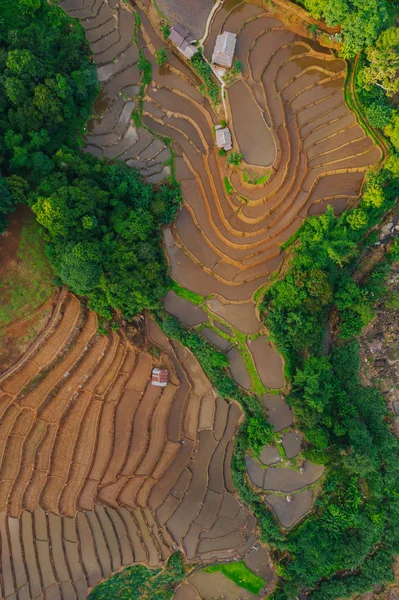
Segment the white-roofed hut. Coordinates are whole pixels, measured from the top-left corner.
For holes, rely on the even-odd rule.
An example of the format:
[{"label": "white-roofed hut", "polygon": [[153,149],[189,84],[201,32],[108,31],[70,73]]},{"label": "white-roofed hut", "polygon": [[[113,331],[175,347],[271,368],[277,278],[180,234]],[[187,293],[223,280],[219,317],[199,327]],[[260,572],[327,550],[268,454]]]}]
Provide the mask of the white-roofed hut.
[{"label": "white-roofed hut", "polygon": [[219,125],[215,127],[216,133],[216,143],[217,147],[222,148],[226,151],[231,150],[232,146],[231,133],[227,127],[223,127]]},{"label": "white-roofed hut", "polygon": [[226,31],[219,35],[218,35],[212,57],[212,62],[221,66],[228,68],[232,66],[236,42],[236,34]]}]

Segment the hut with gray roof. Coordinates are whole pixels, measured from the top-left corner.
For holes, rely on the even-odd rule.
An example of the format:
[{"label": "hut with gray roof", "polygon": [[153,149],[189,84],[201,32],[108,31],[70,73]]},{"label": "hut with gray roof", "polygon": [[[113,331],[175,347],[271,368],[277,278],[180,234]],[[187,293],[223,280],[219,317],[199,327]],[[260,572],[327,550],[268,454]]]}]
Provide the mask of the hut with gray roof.
[{"label": "hut with gray roof", "polygon": [[221,148],[227,151],[232,149],[232,145],[231,134],[227,127],[223,127],[220,125],[215,126],[216,138],[216,143],[217,147]]},{"label": "hut with gray roof", "polygon": [[232,66],[236,42],[236,34],[226,31],[219,35],[218,35],[212,57],[212,63],[228,68]]},{"label": "hut with gray roof", "polygon": [[187,58],[190,59],[196,54],[199,49],[191,43],[195,41],[195,38],[192,34],[179,24],[176,24],[172,29],[168,39],[176,46],[177,50]]}]

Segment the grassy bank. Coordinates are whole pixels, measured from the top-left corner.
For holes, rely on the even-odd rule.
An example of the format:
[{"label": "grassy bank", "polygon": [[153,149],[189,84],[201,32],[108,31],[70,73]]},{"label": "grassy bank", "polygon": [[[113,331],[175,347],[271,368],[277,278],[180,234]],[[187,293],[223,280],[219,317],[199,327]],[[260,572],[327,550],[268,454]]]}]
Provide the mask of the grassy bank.
[{"label": "grassy bank", "polygon": [[[31,313],[48,299],[53,291],[53,271],[44,253],[45,242],[39,232],[39,227],[33,214],[21,206],[11,220],[9,229],[5,234],[3,245],[5,246],[0,265],[1,276],[0,281],[0,328],[4,327],[16,320]],[[7,249],[7,240],[15,236],[15,247],[13,242],[9,243]]]}]

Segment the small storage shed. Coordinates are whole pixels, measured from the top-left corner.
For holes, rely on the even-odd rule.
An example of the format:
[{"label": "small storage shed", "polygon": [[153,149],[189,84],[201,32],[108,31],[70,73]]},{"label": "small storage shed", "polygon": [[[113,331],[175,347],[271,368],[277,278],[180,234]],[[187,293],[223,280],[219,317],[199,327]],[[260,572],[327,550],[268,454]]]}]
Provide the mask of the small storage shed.
[{"label": "small storage shed", "polygon": [[166,369],[154,368],[152,371],[152,382],[151,380],[152,385],[160,387],[164,387],[167,385],[168,381],[168,370]]},{"label": "small storage shed", "polygon": [[223,127],[219,125],[215,127],[216,133],[216,144],[218,148],[222,148],[227,151],[232,149],[232,144],[231,135],[229,130],[227,127]]},{"label": "small storage shed", "polygon": [[226,67],[231,67],[232,65],[234,54],[236,42],[236,34],[226,31],[219,35],[218,35],[212,57],[212,62],[221,66]]},{"label": "small storage shed", "polygon": [[169,39],[176,47],[179,52],[183,54],[186,58],[191,59],[196,53],[198,49],[192,45],[192,42],[195,41],[195,37],[188,31],[185,28],[178,24],[176,24],[172,29],[170,34]]}]

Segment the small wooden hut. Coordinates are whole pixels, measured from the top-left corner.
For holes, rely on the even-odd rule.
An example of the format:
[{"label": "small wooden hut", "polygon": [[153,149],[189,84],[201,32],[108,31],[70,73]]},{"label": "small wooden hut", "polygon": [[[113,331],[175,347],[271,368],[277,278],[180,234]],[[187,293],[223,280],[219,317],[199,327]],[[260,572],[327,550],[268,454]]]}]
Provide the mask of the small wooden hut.
[{"label": "small wooden hut", "polygon": [[195,55],[198,50],[192,43],[196,39],[193,35],[180,25],[176,24],[172,29],[168,39],[176,46],[177,50],[187,58],[190,59]]},{"label": "small wooden hut", "polygon": [[154,368],[152,371],[152,379],[151,381],[152,385],[160,387],[164,387],[167,385],[168,381],[168,369]]},{"label": "small wooden hut", "polygon": [[226,31],[219,35],[218,35],[212,57],[212,63],[228,68],[232,66],[236,42],[236,34]]},{"label": "small wooden hut", "polygon": [[227,151],[232,149],[232,144],[231,133],[227,127],[223,127],[220,125],[215,126],[216,134],[216,144],[218,148],[221,148]]}]

